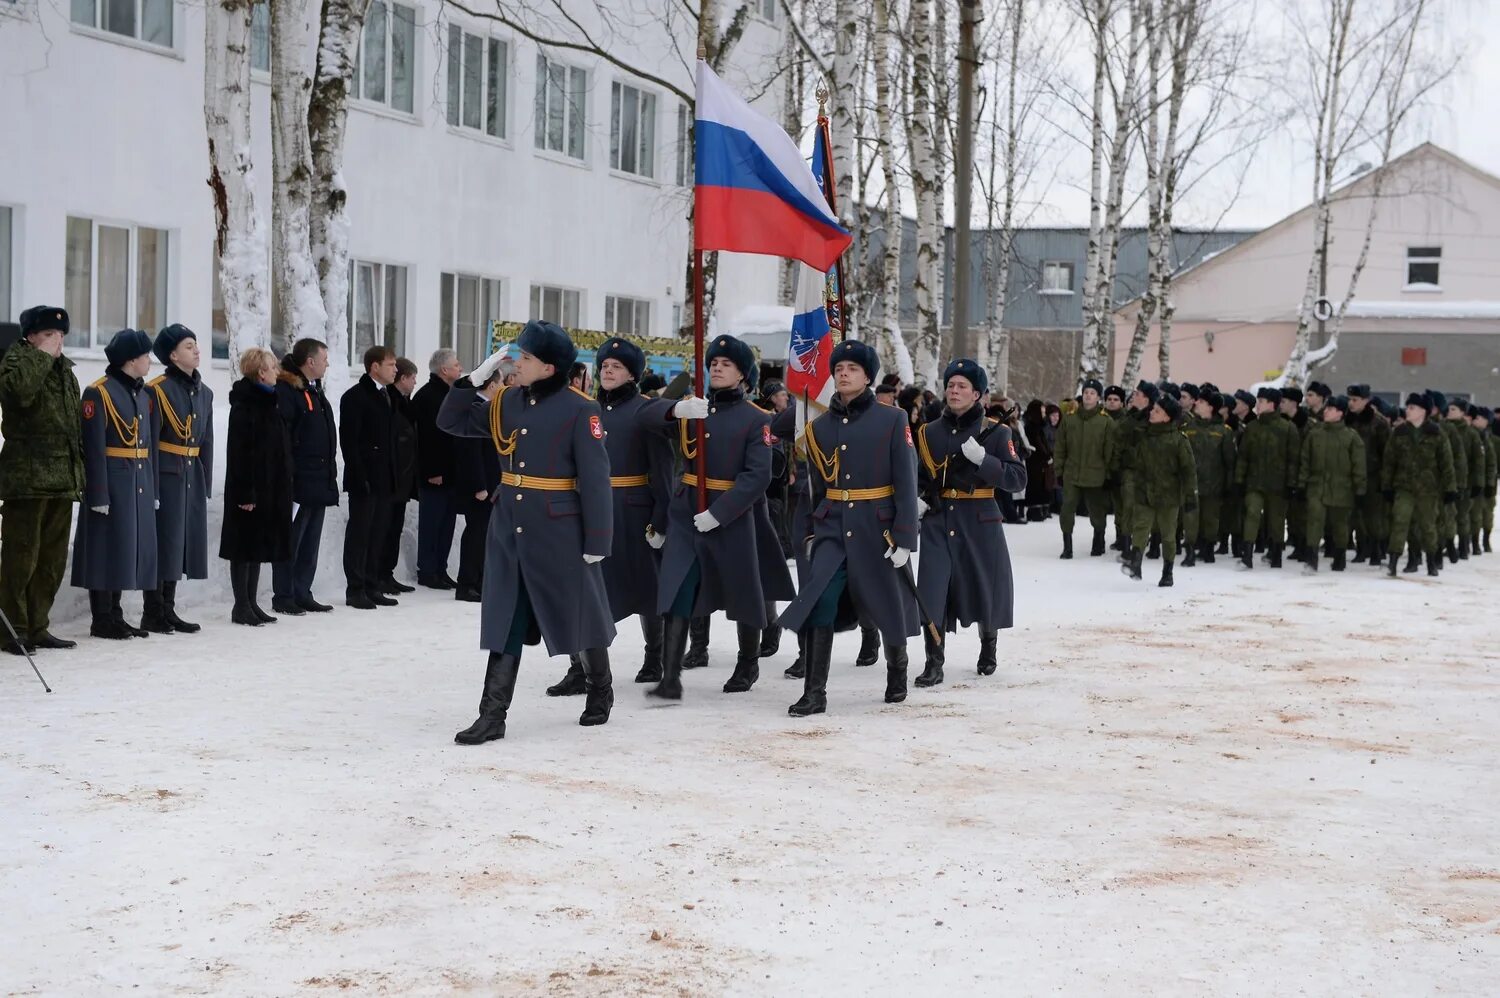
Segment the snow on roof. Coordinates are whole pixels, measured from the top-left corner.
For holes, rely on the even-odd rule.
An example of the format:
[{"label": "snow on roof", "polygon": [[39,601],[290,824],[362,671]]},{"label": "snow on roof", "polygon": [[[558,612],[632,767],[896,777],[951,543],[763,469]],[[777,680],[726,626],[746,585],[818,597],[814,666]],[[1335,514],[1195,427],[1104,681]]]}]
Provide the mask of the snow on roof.
[{"label": "snow on roof", "polygon": [[765,334],[774,333],[788,336],[792,328],[793,310],[792,306],[758,305],[751,305],[743,307],[728,324],[730,332],[735,335],[742,336],[749,334]]},{"label": "snow on roof", "polygon": [[1473,300],[1469,301],[1398,301],[1362,300],[1356,298],[1349,306],[1347,313],[1348,318],[1416,318],[1469,319],[1500,319],[1500,301]]}]

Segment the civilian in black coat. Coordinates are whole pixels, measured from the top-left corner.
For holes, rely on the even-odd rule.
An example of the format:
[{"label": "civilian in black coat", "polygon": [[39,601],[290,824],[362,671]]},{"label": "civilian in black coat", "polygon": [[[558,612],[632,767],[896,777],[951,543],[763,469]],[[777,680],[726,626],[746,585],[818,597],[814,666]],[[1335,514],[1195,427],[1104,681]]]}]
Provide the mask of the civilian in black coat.
[{"label": "civilian in black coat", "polygon": [[[464,517],[465,524],[460,543],[460,557],[455,598],[467,602],[481,602],[486,533],[502,470],[498,454],[491,440],[454,437],[452,483],[454,508]],[[497,370],[480,390],[479,395],[491,400],[501,386],[501,376]]]},{"label": "civilian in black coat", "polygon": [[397,604],[381,590],[381,554],[392,511],[398,495],[398,466],[394,407],[388,394],[396,376],[396,356],[389,347],[373,346],[363,356],[365,374],[341,397],[339,437],[344,464],[343,486],[350,499],[343,554],[347,605],[361,610]]},{"label": "civilian in black coat", "polygon": [[235,600],[231,618],[234,623],[255,626],[278,619],[260,608],[256,593],[262,563],[286,562],[292,552],[292,456],[288,431],[279,414],[277,402],[278,364],[272,352],[254,347],[241,355],[240,368],[244,376],[231,387],[224,489],[225,504],[219,557],[230,561],[230,575]]},{"label": "civilian in black coat", "polygon": [[282,370],[276,388],[277,409],[287,430],[292,460],[292,501],[291,550],[287,559],[273,563],[273,611],[286,615],[330,611],[332,607],[314,600],[311,589],[317,568],[326,509],[338,505],[337,453],[338,441],[332,407],[324,393],[321,382],[330,362],[327,347],[320,341],[308,338],[297,341],[282,362]]},{"label": "civilian in black coat", "polygon": [[410,397],[416,381],[417,368],[408,358],[397,358],[397,375],[394,384],[386,393],[393,407],[393,426],[395,438],[396,490],[388,525],[380,556],[380,583],[382,592],[390,596],[413,592],[415,588],[403,584],[394,577],[399,559],[401,538],[404,532],[407,501],[417,497],[416,488],[419,458],[418,434],[412,419]]},{"label": "civilian in black coat", "polygon": [[437,427],[437,414],[454,381],[464,373],[456,352],[447,347],[434,352],[429,362],[430,379],[412,398],[410,417],[416,426],[418,437],[418,468],[417,497],[419,502],[417,572],[417,584],[440,590],[454,589],[455,585],[447,571],[457,514],[463,512],[471,495],[457,488],[453,480],[457,472],[457,452],[471,450],[461,445],[459,439],[443,432]]}]

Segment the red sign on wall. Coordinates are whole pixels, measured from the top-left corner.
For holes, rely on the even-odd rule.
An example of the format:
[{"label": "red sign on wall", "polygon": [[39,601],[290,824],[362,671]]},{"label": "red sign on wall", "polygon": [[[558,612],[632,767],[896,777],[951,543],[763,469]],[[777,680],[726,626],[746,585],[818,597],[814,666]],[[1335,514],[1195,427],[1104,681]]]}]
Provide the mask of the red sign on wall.
[{"label": "red sign on wall", "polygon": [[1414,347],[1402,347],[1401,352],[1401,365],[1407,367],[1421,367],[1427,365],[1427,353],[1426,348]]}]

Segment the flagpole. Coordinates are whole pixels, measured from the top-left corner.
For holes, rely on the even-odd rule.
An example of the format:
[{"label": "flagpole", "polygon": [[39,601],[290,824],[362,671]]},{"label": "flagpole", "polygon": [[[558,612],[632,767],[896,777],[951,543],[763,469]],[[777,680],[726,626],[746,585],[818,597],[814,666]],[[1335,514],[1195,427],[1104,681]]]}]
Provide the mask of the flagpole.
[{"label": "flagpole", "polygon": [[[819,108],[817,121],[818,141],[822,143],[828,179],[825,185],[825,197],[835,218],[839,218],[836,190],[836,177],[830,131],[830,125],[826,107],[829,91],[826,85],[820,85],[816,92]],[[845,281],[844,261],[842,252],[834,264],[839,293],[838,330],[841,342],[847,338],[847,323],[845,317],[848,313],[848,293]]]},{"label": "flagpole", "polygon": [[[704,358],[705,319],[704,314],[705,282],[703,271],[704,253],[699,249],[698,237],[696,193],[697,187],[695,177],[693,212],[694,223],[691,237],[693,241],[694,324],[694,376],[695,394],[701,398],[708,398],[705,383]],[[696,444],[695,469],[697,480],[696,495],[698,513],[707,510],[707,471],[705,443],[706,437],[704,420],[696,420],[694,433]],[[707,57],[705,47],[700,36],[697,57],[701,61]]]}]

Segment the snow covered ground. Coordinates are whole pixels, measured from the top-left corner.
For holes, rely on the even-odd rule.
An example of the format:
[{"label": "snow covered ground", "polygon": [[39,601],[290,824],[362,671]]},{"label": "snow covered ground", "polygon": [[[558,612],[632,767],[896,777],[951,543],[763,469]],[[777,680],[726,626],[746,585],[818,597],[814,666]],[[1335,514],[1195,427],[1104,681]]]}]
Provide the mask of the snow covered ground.
[{"label": "snow covered ground", "polygon": [[[953,641],[946,685],[883,705],[883,669],[853,669],[856,634],[838,638],[828,716],[791,720],[790,639],[750,695],[724,696],[734,631],[718,621],[711,669],[691,672],[682,705],[649,705],[632,684],[639,634],[628,625],[616,646],[617,709],[605,728],[577,728],[581,700],[543,697],[565,664],[528,653],[507,740],[472,749],[453,745],[452,733],[472,720],[482,668],[474,608],[422,590],[391,610],[296,618],[253,632],[185,596],[204,633],[82,647],[38,659],[57,691],[46,696],[21,659],[0,660],[0,994],[432,994],[1494,994],[1500,975],[1500,774],[1496,760],[1498,554],[1394,583],[1363,567],[1339,577],[1210,566],[1179,570],[1176,590],[1126,581],[1110,558],[1058,562],[1056,522],[1011,529],[1023,626],[1003,635],[1001,673],[977,678],[972,634]],[[342,580],[326,569],[318,592],[332,598]]]}]

